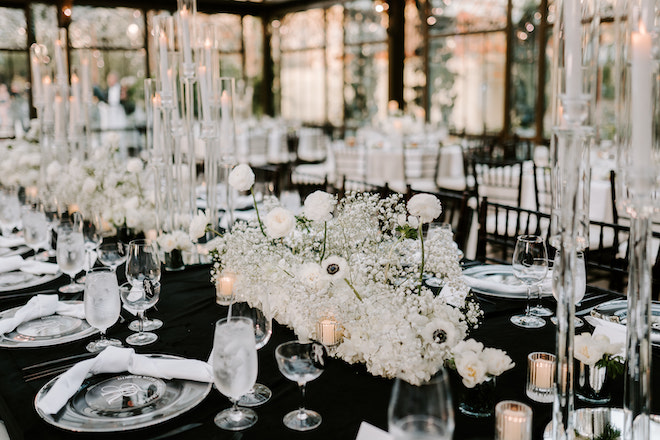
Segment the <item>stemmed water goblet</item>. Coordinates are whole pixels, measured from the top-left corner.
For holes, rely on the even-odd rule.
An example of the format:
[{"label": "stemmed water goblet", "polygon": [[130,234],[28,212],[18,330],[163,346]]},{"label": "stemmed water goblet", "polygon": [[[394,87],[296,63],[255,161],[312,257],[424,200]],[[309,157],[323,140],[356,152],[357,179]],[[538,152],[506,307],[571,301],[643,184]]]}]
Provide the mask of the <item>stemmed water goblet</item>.
[{"label": "stemmed water goblet", "polygon": [[6,188],[0,192],[0,226],[2,230],[2,235],[8,237],[12,235],[15,228],[20,227],[21,223],[20,203],[17,191],[13,188]]},{"label": "stemmed water goblet", "polygon": [[[144,289],[145,285],[154,284],[160,280],[161,272],[161,265],[157,250],[154,244],[147,240],[141,239],[130,241],[128,248],[126,266],[125,268],[127,281],[134,287]],[[139,319],[141,323],[136,320],[130,323],[128,327],[135,332],[141,329],[150,331],[160,328],[163,322],[157,319],[151,320],[146,319],[144,312],[142,312]]]},{"label": "stemmed water goblet", "polygon": [[56,257],[57,263],[61,270],[69,276],[71,280],[70,284],[60,287],[59,291],[63,293],[76,293],[85,289],[82,285],[75,283],[74,278],[76,274],[83,270],[85,257],[85,251],[83,234],[76,225],[68,221],[61,223],[57,229],[57,242]]},{"label": "stemmed water goblet", "polygon": [[21,212],[21,218],[23,226],[23,232],[26,245],[32,249],[35,257],[37,257],[39,249],[46,247],[48,239],[49,228],[47,219],[41,204],[38,203],[34,204],[23,206]]},{"label": "stemmed water goblet", "polygon": [[251,409],[238,407],[238,402],[241,397],[250,391],[256,381],[258,365],[254,326],[251,318],[241,317],[228,317],[220,320],[216,323],[213,348],[211,361],[213,370],[214,383],[220,392],[229,398],[232,403],[232,407],[222,411],[215,416],[214,421],[218,427],[228,430],[235,431],[242,430],[254,425],[258,418],[256,413]]},{"label": "stemmed water goblet", "polygon": [[85,317],[89,324],[100,331],[101,338],[86,345],[86,349],[91,352],[97,352],[102,350],[109,346],[122,346],[121,342],[116,339],[109,339],[105,337],[106,330],[118,320],[121,308],[117,278],[115,272],[106,267],[97,267],[89,270],[86,275],[84,299]]},{"label": "stemmed water goblet", "polygon": [[[83,234],[85,247],[85,260],[84,269],[88,270],[93,267],[97,257],[96,249],[102,242],[103,238],[101,234],[101,221],[99,216],[93,215],[84,218],[79,212],[74,212],[74,219],[77,224],[78,223]],[[77,281],[84,283],[84,277],[82,277]]]},{"label": "stemmed water goblet", "polygon": [[[237,317],[245,317],[251,319],[254,325],[256,348],[258,350],[265,346],[270,339],[272,332],[272,320],[267,318],[260,309],[254,307],[250,307],[246,302],[232,304],[230,309],[232,318]],[[268,401],[272,395],[272,391],[266,386],[259,383],[255,383],[251,390],[246,394],[242,396],[238,403],[242,406],[253,407],[261,405]]]},{"label": "stemmed water goblet", "polygon": [[298,383],[302,397],[301,407],[285,415],[283,421],[285,426],[296,431],[307,431],[316,428],[321,424],[322,418],[320,414],[304,407],[305,391],[306,383],[319,377],[323,371],[325,361],[324,356],[324,349],[322,345],[314,342],[306,343],[298,341],[291,341],[279,345],[276,349],[275,354],[279,370],[288,379]]},{"label": "stemmed water goblet", "polygon": [[430,380],[419,385],[413,385],[397,378],[393,387],[388,409],[388,417],[389,431],[395,440],[400,440],[416,438],[451,439],[454,428],[454,417],[447,370],[442,369]]},{"label": "stemmed water goblet", "polygon": [[542,328],[546,323],[542,317],[532,315],[530,306],[531,292],[532,286],[537,285],[542,282],[546,275],[548,270],[548,262],[546,246],[543,238],[536,235],[522,235],[517,237],[512,260],[512,266],[514,275],[527,286],[527,301],[525,314],[515,315],[510,318],[511,322],[516,325],[525,328]]},{"label": "stemmed water goblet", "polygon": [[143,320],[144,312],[158,301],[161,287],[159,282],[150,283],[146,282],[144,286],[135,287],[130,283],[123,284],[120,288],[120,292],[121,300],[127,309],[138,312],[138,332],[126,337],[126,342],[130,345],[140,346],[150,344],[156,341],[159,337],[154,333],[144,331]]},{"label": "stemmed water goblet", "polygon": [[109,267],[115,272],[119,266],[127,260],[127,252],[126,245],[120,241],[115,242],[103,242],[98,246],[96,251],[99,261],[104,265]]}]

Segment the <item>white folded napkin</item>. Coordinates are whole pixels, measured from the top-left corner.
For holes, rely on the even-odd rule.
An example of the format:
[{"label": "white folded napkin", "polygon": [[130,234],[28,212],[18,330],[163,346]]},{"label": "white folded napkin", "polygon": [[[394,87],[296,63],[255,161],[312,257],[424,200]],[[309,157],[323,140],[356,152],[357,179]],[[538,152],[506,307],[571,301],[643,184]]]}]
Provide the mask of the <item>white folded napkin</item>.
[{"label": "white folded napkin", "polygon": [[461,307],[465,302],[465,298],[467,293],[465,290],[464,292],[453,289],[450,285],[446,284],[442,289],[439,294],[440,298],[444,298],[447,304],[451,305],[455,307]]},{"label": "white folded napkin", "polygon": [[368,423],[363,421],[360,426],[356,439],[357,440],[392,440],[393,438],[390,434]]},{"label": "white folded napkin", "polygon": [[8,257],[0,257],[0,273],[3,273],[18,270],[36,275],[49,274],[55,274],[59,272],[59,268],[57,264],[37,261],[35,260],[25,260],[19,255]]},{"label": "white folded napkin", "polygon": [[23,237],[8,237],[0,236],[0,248],[8,248],[20,246],[25,244],[25,241]]},{"label": "white folded napkin", "polygon": [[23,259],[19,254],[14,256],[6,257],[0,257],[0,273],[11,272],[19,269],[24,263]]},{"label": "white folded napkin", "polygon": [[84,306],[82,303],[78,304],[72,304],[60,302],[57,295],[36,295],[29,300],[24,306],[17,310],[13,317],[0,320],[0,334],[4,334],[12,331],[21,324],[28,321],[42,317],[57,314],[76,317],[84,320]]},{"label": "white folded napkin", "polygon": [[[618,355],[622,356],[625,360],[626,356],[625,350],[626,342],[626,326],[591,316],[586,316],[584,319],[591,325],[594,327],[593,335],[604,335],[608,337],[611,343],[621,344],[622,348]],[[655,344],[660,344],[660,334],[657,332],[651,331],[651,341]]]},{"label": "white folded napkin", "polygon": [[213,374],[211,365],[200,360],[180,359],[159,359],[137,354],[132,348],[122,348],[109,346],[94,358],[83,361],[75,365],[65,373],[56,381],[48,392],[36,405],[39,409],[48,414],[56,414],[78,390],[85,378],[95,374],[128,372],[133,374],[168,379],[175,378],[203,382],[213,382]]},{"label": "white folded napkin", "polygon": [[[512,283],[504,283],[488,277],[482,278],[478,278],[463,274],[464,280],[468,286],[474,289],[482,291],[516,295],[525,296],[527,292],[527,287],[521,282],[511,277]],[[542,291],[544,294],[552,292],[552,272],[549,271],[541,284]],[[538,286],[532,286],[532,296],[537,295],[538,291]]]}]

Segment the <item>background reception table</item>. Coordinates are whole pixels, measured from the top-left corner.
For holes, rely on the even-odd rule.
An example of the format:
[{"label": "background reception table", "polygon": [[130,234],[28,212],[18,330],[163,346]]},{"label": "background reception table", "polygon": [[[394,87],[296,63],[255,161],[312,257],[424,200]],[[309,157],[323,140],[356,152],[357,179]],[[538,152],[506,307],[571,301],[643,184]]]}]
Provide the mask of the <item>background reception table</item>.
[{"label": "background reception table", "polygon": [[[121,434],[122,439],[188,438],[193,439],[355,439],[360,423],[366,421],[383,429],[387,429],[387,406],[393,381],[370,375],[362,365],[352,366],[338,360],[331,360],[323,374],[316,380],[308,384],[307,407],[318,411],[324,417],[321,427],[309,433],[295,433],[282,426],[282,416],[299,406],[300,397],[296,384],[284,378],[275,366],[274,349],[279,343],[294,339],[293,332],[275,323],[272,339],[259,353],[259,381],[273,390],[273,399],[257,409],[259,420],[255,426],[239,434],[222,431],[213,424],[213,417],[218,411],[229,406],[229,401],[214,389],[201,404],[175,419],[154,427]],[[159,339],[155,344],[138,349],[138,353],[162,353],[207,360],[212,345],[213,323],[227,314],[227,308],[216,305],[214,287],[209,283],[209,266],[195,266],[178,273],[164,273],[162,294],[156,310],[150,311],[149,315],[163,319],[165,325],[158,331]],[[39,362],[82,353],[87,340],[57,346],[35,349],[0,349],[0,418],[6,423],[11,439],[118,438],[116,433],[87,435],[63,431],[42,421],[32,405],[36,394],[49,378],[25,383],[21,368]],[[522,330],[509,323],[509,315],[522,310],[523,302],[485,299],[481,302],[485,313],[484,324],[472,334],[486,345],[506,349],[517,366],[497,379],[496,400],[513,399],[529,403],[533,409],[534,438],[538,440],[551,415],[551,405],[531,402],[524,394],[527,353],[534,351],[554,351],[554,326],[550,323],[540,330]],[[494,418],[479,420],[465,417],[456,410],[456,439],[493,439]],[[115,325],[109,332],[111,336],[123,339],[130,334],[126,326],[131,317],[124,312],[127,322]],[[23,304],[28,298],[4,299],[0,296],[0,309],[5,309]],[[658,374],[660,362],[658,351],[653,349],[654,389],[658,390]],[[586,296],[598,296],[593,302],[583,301],[582,308],[607,300],[600,292],[590,291]],[[615,391],[615,404],[620,406],[622,390],[620,385]],[[451,380],[454,397],[461,382],[455,377]],[[659,399],[654,399],[653,413],[660,412]],[[554,306],[552,298],[547,304]]]}]

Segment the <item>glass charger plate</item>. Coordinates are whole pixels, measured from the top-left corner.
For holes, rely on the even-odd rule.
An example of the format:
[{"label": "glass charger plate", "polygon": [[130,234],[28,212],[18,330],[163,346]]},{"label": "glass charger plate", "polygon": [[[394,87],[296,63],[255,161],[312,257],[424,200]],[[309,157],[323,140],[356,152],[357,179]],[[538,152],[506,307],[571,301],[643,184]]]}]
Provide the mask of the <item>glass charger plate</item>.
[{"label": "glass charger plate", "polygon": [[0,274],[0,292],[4,292],[28,288],[39,286],[52,281],[62,276],[61,272],[54,274],[45,274],[39,275],[18,271],[13,271]]},{"label": "glass charger plate", "polygon": [[[527,289],[525,285],[514,276],[512,266],[508,265],[479,265],[468,268],[463,271],[464,279],[469,287],[474,291],[481,294],[511,299],[526,299]],[[542,296],[552,296],[551,286],[548,280],[552,279],[549,271],[542,285]],[[537,295],[538,289],[534,286],[532,289],[532,296]]]},{"label": "glass charger plate", "polygon": [[[33,347],[51,346],[74,341],[85,338],[98,332],[98,330],[90,326],[85,320],[69,316],[57,315],[51,315],[25,322],[19,325],[14,331],[0,336],[0,347],[10,348]],[[21,306],[0,312],[0,319],[5,318],[12,317]],[[82,304],[82,301],[64,301],[71,304]]]},{"label": "glass charger plate", "polygon": [[[575,411],[575,422],[576,440],[582,440],[600,438],[604,433],[607,426],[617,430],[621,433],[623,431],[624,415],[623,410],[618,408],[583,408]],[[650,415],[650,438],[655,439],[660,438],[660,417],[657,415]],[[544,440],[552,439],[552,422],[546,426],[543,437]]]},{"label": "glass charger plate", "polygon": [[[601,304],[593,308],[590,313],[594,317],[618,324],[626,325],[627,321],[627,300],[613,300]],[[651,326],[652,328],[652,334],[651,336],[653,345],[660,345],[660,302],[652,302],[651,308],[652,318]]]},{"label": "glass charger plate", "polygon": [[[53,379],[41,388],[35,399],[35,407],[38,413],[47,423],[69,431],[80,432],[117,432],[137,429],[155,425],[171,419],[193,408],[207,396],[211,389],[212,384],[178,379],[162,379],[125,373],[96,375],[86,379],[76,393],[62,409],[55,415],[46,414],[37,408],[37,404],[54,384],[57,378]],[[148,356],[158,358],[176,359],[179,357],[153,354]]]}]

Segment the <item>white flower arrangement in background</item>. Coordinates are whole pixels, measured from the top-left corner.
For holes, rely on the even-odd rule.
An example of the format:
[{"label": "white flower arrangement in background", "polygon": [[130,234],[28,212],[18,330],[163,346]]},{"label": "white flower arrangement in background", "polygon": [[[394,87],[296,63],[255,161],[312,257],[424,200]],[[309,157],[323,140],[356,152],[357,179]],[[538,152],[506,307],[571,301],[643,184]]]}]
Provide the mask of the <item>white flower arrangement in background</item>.
[{"label": "white flower arrangement in background", "polygon": [[0,142],[0,156],[2,159],[0,162],[0,183],[4,186],[17,186],[28,187],[37,185],[40,178],[41,154],[39,144],[25,141],[26,140],[9,140]]},{"label": "white flower arrangement in background", "polygon": [[457,344],[452,351],[453,358],[448,361],[448,365],[459,373],[462,379],[462,383],[468,388],[472,388],[494,377],[496,377],[515,366],[511,359],[504,351],[493,348],[484,348],[483,344],[473,339],[468,339]]},{"label": "white flower arrangement in background", "polygon": [[164,233],[158,236],[157,241],[158,246],[163,252],[168,253],[176,249],[183,251],[190,251],[193,247],[189,234],[180,230],[176,230],[170,233]]},{"label": "white flower arrangement in background", "polygon": [[[259,308],[269,317],[292,328],[299,338],[320,340],[316,323],[330,315],[342,326],[343,339],[331,351],[333,355],[352,363],[363,363],[372,374],[388,377],[400,377],[412,383],[419,383],[430,378],[451,355],[453,347],[466,336],[469,327],[477,325],[481,313],[477,304],[467,299],[469,290],[462,280],[458,256],[450,234],[437,234],[427,240],[424,251],[426,263],[425,272],[445,280],[445,288],[438,294],[420,283],[421,254],[419,237],[403,232],[417,231],[406,222],[404,229],[399,223],[399,217],[407,218],[406,207],[398,194],[382,199],[377,195],[350,193],[339,202],[329,193],[317,192],[306,204],[303,212],[299,217],[279,206],[266,206],[267,213],[262,224],[260,216],[248,222],[237,222],[229,233],[217,237],[206,244],[214,260],[212,274],[214,279],[224,270],[237,274],[234,290],[239,299]],[[249,176],[244,168],[240,173]]]}]

